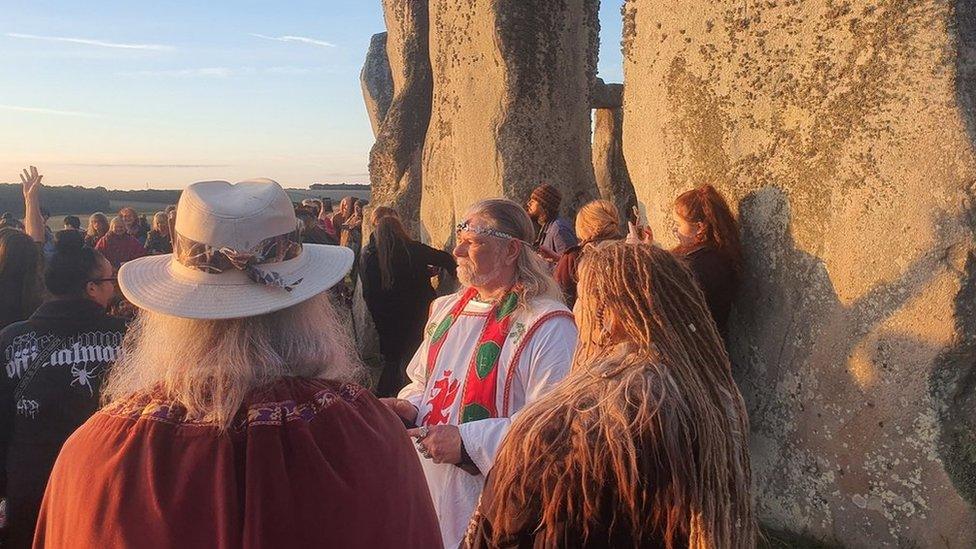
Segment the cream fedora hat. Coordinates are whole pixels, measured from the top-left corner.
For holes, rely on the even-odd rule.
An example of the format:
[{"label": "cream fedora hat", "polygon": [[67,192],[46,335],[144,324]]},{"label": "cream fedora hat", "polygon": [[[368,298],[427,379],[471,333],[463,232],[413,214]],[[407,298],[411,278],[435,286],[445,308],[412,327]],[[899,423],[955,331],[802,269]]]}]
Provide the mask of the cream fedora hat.
[{"label": "cream fedora hat", "polygon": [[119,285],[126,298],[138,307],[173,316],[197,319],[224,319],[248,317],[284,309],[313,297],[337,284],[351,268],[354,256],[352,250],[338,246],[301,244],[299,227],[290,198],[277,183],[268,179],[252,179],[233,184],[223,181],[208,181],[191,184],[183,192],[177,205],[175,229],[172,235],[174,253],[141,258],[124,264],[118,272]]}]

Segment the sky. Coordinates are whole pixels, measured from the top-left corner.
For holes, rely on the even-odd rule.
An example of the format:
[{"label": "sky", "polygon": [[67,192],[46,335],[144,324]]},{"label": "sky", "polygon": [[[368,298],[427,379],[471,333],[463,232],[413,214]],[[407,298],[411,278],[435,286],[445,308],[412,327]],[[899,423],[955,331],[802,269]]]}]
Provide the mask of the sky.
[{"label": "sky", "polygon": [[[180,188],[193,181],[212,179],[236,180],[268,176],[288,187],[302,188],[312,183],[368,183],[368,152],[374,140],[362,98],[359,74],[372,33],[385,31],[380,0],[178,1],[139,2],[107,0],[0,0],[0,177],[0,181],[16,182],[19,169],[29,164],[38,165],[48,185],[104,186],[113,189]],[[620,0],[602,1],[599,75],[609,82],[622,82]]]}]

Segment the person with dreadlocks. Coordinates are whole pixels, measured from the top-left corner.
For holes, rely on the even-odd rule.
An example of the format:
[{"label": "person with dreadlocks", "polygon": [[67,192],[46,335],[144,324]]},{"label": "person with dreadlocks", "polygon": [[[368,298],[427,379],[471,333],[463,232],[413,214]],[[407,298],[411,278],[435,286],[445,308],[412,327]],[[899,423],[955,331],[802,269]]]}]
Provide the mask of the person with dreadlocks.
[{"label": "person with dreadlocks", "polygon": [[545,393],[568,373],[578,334],[570,312],[560,300],[560,292],[546,266],[530,246],[535,233],[529,216],[514,202],[503,199],[490,199],[473,204],[458,227],[454,254],[458,262],[457,275],[463,287],[458,293],[437,299],[432,303],[425,338],[407,368],[411,383],[399,393],[399,398],[385,401],[407,423],[419,426],[407,432],[415,437],[432,499],[438,516],[444,546],[454,548],[460,545],[484,484],[485,476],[491,471],[497,451],[509,429],[512,415]]},{"label": "person with dreadlocks", "polygon": [[501,449],[467,537],[469,547],[630,547],[753,548],[756,534],[751,496],[747,414],[744,402],[732,378],[728,359],[716,328],[687,266],[669,252],[644,244],[615,243],[589,252],[581,261],[579,295],[575,310],[581,336],[570,375],[551,392],[521,412]]}]

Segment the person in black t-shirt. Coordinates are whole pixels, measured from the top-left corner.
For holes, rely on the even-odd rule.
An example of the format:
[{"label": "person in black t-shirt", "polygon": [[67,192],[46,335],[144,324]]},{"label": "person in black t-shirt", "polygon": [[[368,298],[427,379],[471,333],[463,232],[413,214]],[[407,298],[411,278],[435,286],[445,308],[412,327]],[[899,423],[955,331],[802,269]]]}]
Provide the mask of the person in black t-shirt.
[{"label": "person in black t-shirt", "polygon": [[74,430],[97,410],[102,375],[116,357],[125,332],[125,323],[107,315],[104,310],[115,293],[113,267],[99,252],[84,246],[81,238],[57,239],[55,252],[45,268],[44,283],[54,298],[42,304],[27,320],[11,324],[0,332],[0,351],[5,366],[0,372],[0,493],[7,501],[6,548],[31,547],[38,512],[48,477],[63,443]]}]

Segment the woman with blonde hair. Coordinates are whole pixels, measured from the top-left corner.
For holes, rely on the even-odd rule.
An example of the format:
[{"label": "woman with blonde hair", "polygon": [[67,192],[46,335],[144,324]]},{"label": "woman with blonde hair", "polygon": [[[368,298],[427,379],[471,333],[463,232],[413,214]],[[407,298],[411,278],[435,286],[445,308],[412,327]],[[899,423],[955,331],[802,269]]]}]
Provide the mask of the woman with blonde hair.
[{"label": "woman with blonde hair", "polygon": [[110,230],[109,221],[106,215],[101,212],[96,212],[89,216],[85,239],[85,245],[93,249],[97,243]]},{"label": "woman with blonde hair", "polygon": [[635,547],[754,548],[756,532],[750,489],[747,412],[742,398],[731,376],[729,362],[717,330],[688,268],[669,252],[648,245],[615,243],[587,254],[580,266],[580,293],[575,311],[581,334],[571,373],[551,392],[521,412],[510,431],[496,461],[467,539],[471,547]]},{"label": "woman with blonde hair", "polygon": [[554,276],[564,293],[568,306],[572,307],[577,297],[577,285],[578,281],[577,268],[579,260],[587,250],[600,246],[607,242],[623,238],[620,233],[618,209],[612,202],[600,199],[592,201],[583,206],[577,215],[575,228],[580,244],[571,248],[562,256],[557,264]]},{"label": "woman with blonde hair", "polygon": [[110,223],[110,230],[95,244],[95,249],[102,253],[112,264],[116,271],[123,264],[134,259],[147,255],[146,249],[138,240],[127,232],[125,221],[120,217],[114,217]]},{"label": "woman with blonde hair", "polygon": [[153,215],[152,227],[147,236],[145,248],[150,255],[154,255],[172,253],[172,245],[167,216],[166,212],[158,212]]}]

